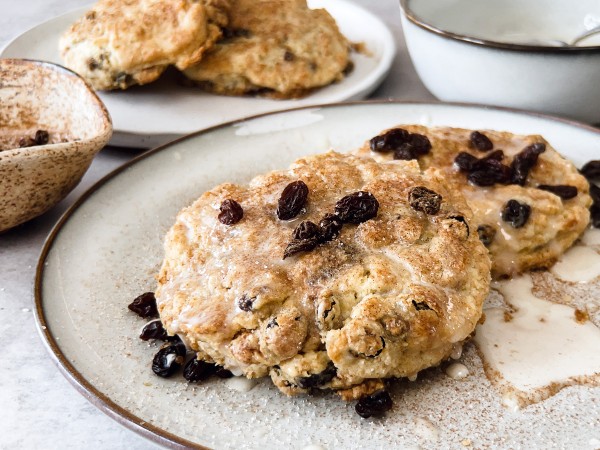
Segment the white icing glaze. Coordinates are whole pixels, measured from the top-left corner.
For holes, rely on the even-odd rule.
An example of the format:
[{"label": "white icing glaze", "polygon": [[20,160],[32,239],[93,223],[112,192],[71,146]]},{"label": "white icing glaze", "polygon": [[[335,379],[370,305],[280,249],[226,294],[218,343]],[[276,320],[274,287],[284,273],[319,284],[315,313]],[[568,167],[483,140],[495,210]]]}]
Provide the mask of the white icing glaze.
[{"label": "white icing glaze", "polygon": [[439,438],[439,429],[429,420],[425,418],[419,417],[414,418],[414,430],[415,434],[424,439],[428,441],[437,441]]},{"label": "white icing glaze", "polygon": [[591,281],[600,276],[600,254],[591,248],[584,246],[576,245],[567,251],[552,268],[551,272],[559,278],[565,281],[582,283]]},{"label": "white icing glaze", "polygon": [[311,444],[302,448],[302,450],[326,450],[326,448],[320,445],[316,444]]},{"label": "white icing glaze", "polygon": [[589,246],[600,246],[600,229],[592,228],[591,228],[587,230],[586,231],[581,238],[582,245],[583,244]]},{"label": "white icing glaze", "polygon": [[446,368],[445,373],[450,377],[457,380],[465,378],[469,375],[469,371],[467,367],[460,363],[453,363]]},{"label": "white icing glaze", "polygon": [[462,355],[463,347],[462,343],[457,343],[453,345],[452,350],[450,357],[455,360],[459,359]]},{"label": "white icing glaze", "polygon": [[233,377],[226,380],[226,384],[229,389],[234,390],[240,392],[248,392],[256,386],[257,382],[255,379],[250,379],[243,377]]},{"label": "white icing glaze", "polygon": [[[528,397],[539,401],[543,395],[536,395],[535,391],[557,384],[574,384],[577,378],[582,380],[586,377],[600,378],[600,353],[597,349],[600,338],[600,329],[589,321],[582,324],[576,322],[573,308],[538,298],[532,294],[533,282],[528,274],[511,280],[495,283],[495,287],[503,294],[505,301],[514,308],[507,322],[506,310],[502,308],[485,309],[486,319],[484,324],[478,326],[475,341],[481,352],[486,363],[509,385],[525,394],[534,394]],[[513,402],[508,396],[502,403],[510,407]]]}]

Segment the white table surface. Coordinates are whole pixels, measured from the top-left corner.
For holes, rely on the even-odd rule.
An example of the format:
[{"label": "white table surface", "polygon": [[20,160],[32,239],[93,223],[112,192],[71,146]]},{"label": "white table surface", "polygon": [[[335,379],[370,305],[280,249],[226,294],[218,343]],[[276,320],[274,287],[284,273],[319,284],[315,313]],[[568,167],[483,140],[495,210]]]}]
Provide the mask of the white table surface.
[{"label": "white table surface", "polygon": [[[33,285],[36,265],[45,237],[62,213],[86,190],[105,174],[137,155],[139,151],[107,147],[98,155],[80,184],[63,202],[45,214],[0,236],[0,341],[2,350],[0,368],[0,449],[149,449],[155,446],[107,417],[80,395],[58,371],[37,334],[33,314]],[[398,46],[398,53],[389,76],[371,97],[411,100],[435,100],[418,79],[407,53],[401,31],[399,4],[398,0],[354,0],[381,17],[394,33]],[[0,0],[0,48],[22,32],[43,21],[88,3],[84,0]]]}]

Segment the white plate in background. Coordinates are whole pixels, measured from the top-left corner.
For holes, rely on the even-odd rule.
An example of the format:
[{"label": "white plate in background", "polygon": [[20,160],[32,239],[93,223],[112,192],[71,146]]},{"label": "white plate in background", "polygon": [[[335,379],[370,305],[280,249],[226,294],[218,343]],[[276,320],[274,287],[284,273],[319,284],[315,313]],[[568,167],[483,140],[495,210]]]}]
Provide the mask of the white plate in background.
[{"label": "white plate in background", "polygon": [[[100,97],[106,105],[113,119],[114,131],[111,144],[119,146],[148,148],[163,144],[177,137],[205,128],[251,115],[309,105],[362,99],[371,93],[383,80],[389,71],[396,52],[395,41],[389,29],[380,19],[367,10],[347,0],[310,0],[308,5],[315,8],[325,7],[336,20],[341,31],[350,41],[364,43],[369,54],[365,55],[353,52],[351,56],[354,63],[354,69],[342,82],[322,88],[302,99],[290,100],[275,100],[256,97],[235,97],[219,96],[203,92],[197,88],[180,86],[172,77],[164,77],[156,82],[143,86],[137,86],[124,91],[99,92]],[[89,7],[79,9],[49,20],[25,32],[10,42],[0,53],[0,57],[23,58],[49,61],[61,64],[58,48],[59,37],[73,22],[87,11]]]},{"label": "white plate in background", "polygon": [[[316,444],[327,450],[361,448],[462,448],[469,439],[473,448],[565,448],[594,449],[600,421],[600,389],[578,386],[566,388],[547,400],[514,413],[501,407],[501,394],[489,384],[472,344],[466,346],[462,361],[471,373],[465,380],[452,380],[438,368],[423,372],[415,383],[401,382],[393,383],[394,408],[382,419],[360,419],[350,404],[346,404],[333,394],[287,398],[265,379],[249,392],[231,391],[227,381],[216,379],[200,385],[188,385],[180,375],[164,380],[151,373],[150,362],[157,348],[136,338],[144,321],[127,310],[127,304],[140,293],[155,289],[154,277],[162,260],[162,239],[178,212],[206,190],[224,181],[245,182],[266,170],[286,168],[297,157],[328,150],[351,151],[386,127],[404,123],[498,129],[523,134],[541,134],[558,150],[578,164],[598,157],[600,131],[574,122],[508,110],[469,105],[372,102],[314,107],[271,114],[217,127],[182,139],[146,153],[106,177],[83,196],[60,221],[48,239],[39,262],[36,283],[36,313],[40,334],[64,374],[83,395],[114,419],[146,437],[173,448],[202,445],[222,449],[299,449]],[[595,295],[596,306],[600,306],[600,295]]]}]

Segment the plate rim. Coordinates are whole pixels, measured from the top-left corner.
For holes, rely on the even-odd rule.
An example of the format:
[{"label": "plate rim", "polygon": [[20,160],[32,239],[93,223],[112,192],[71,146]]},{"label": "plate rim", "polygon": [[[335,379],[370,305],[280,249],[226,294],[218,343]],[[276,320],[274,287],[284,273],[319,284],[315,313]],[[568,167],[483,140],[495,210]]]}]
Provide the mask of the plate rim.
[{"label": "plate rim", "polygon": [[98,389],[79,372],[68,359],[50,331],[44,311],[42,289],[46,259],[56,239],[63,228],[80,207],[97,191],[114,178],[134,165],[147,158],[183,141],[224,128],[233,127],[245,122],[265,117],[305,110],[326,109],[344,107],[359,107],[363,105],[413,105],[422,107],[437,106],[447,106],[468,109],[480,109],[512,113],[539,118],[572,126],[597,134],[600,139],[600,128],[578,121],[557,116],[514,108],[493,106],[483,104],[459,102],[449,102],[409,101],[389,99],[377,99],[348,102],[341,102],[317,105],[309,105],[253,115],[223,123],[187,134],[162,145],[143,152],[106,174],[85,191],[60,217],[45,239],[36,267],[33,290],[34,298],[34,316],[36,328],[44,346],[60,372],[78,392],[97,408],[116,422],[146,439],[168,448],[177,449],[187,449],[210,450],[210,448],[188,440],[143,420],[112,400]]},{"label": "plate rim", "polygon": [[[362,13],[367,14],[380,25],[380,29],[383,38],[379,42],[383,44],[383,49],[380,62],[361,80],[353,88],[353,92],[331,100],[331,103],[358,101],[365,98],[381,85],[390,72],[395,59],[398,55],[398,44],[389,26],[377,15],[362,5],[350,0],[334,0],[343,5],[348,5]],[[114,127],[110,143],[116,147],[139,148],[149,149],[170,143],[174,140],[207,128],[200,126],[188,132],[180,133],[169,130],[140,132],[133,130]],[[72,8],[62,13],[36,23],[13,37],[0,48],[0,58],[6,58],[5,53],[14,43],[25,35],[45,25],[50,22],[76,13],[81,15],[95,4],[89,3],[83,6]],[[318,106],[328,99],[320,99],[315,103],[298,106],[292,106],[278,109],[276,102],[273,106],[275,109],[266,112],[280,111],[281,112],[306,106]],[[55,63],[45,60],[35,60],[63,66],[65,62]],[[229,120],[223,123],[238,120],[242,120],[246,117]],[[329,85],[317,88],[317,92],[322,89],[326,89]],[[24,57],[9,56],[12,58],[24,59]],[[219,95],[207,93],[216,97],[224,97]],[[310,96],[298,100],[311,99]]]}]

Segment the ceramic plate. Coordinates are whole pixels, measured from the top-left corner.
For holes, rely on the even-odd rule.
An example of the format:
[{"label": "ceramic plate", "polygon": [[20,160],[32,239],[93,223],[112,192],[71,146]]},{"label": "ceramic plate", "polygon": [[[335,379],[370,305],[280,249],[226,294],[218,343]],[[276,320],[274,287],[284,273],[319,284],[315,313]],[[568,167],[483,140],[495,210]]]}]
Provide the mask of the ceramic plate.
[{"label": "ceramic plate", "polygon": [[[113,145],[132,147],[154,147],[180,136],[205,128],[251,115],[309,105],[362,99],[374,90],[383,80],[390,69],[396,50],[392,34],[382,21],[367,10],[347,0],[309,0],[309,5],[314,8],[325,7],[336,20],[342,32],[351,42],[364,42],[369,55],[353,53],[354,69],[348,77],[341,82],[316,91],[306,98],[294,100],[275,100],[247,97],[230,97],[208,94],[194,88],[179,86],[173,76],[168,75],[149,85],[135,87],[126,91],[100,92],[99,95],[106,105],[113,119],[114,133],[111,141]],[[50,20],[24,33],[8,44],[0,54],[1,57],[29,58],[61,63],[58,48],[59,37],[74,21],[85,13],[89,8],[82,8]]]},{"label": "ceramic plate", "polygon": [[[146,153],[106,177],[80,199],[52,231],[40,258],[36,283],[37,319],[41,334],[53,357],[76,388],[105,412],[128,427],[170,447],[201,445],[226,449],[253,448],[302,448],[315,444],[324,449],[361,448],[461,448],[466,439],[476,448],[592,448],[590,438],[599,438],[600,388],[569,387],[547,400],[514,413],[502,408],[500,395],[486,379],[473,345],[466,346],[462,360],[472,375],[459,382],[448,377],[438,368],[427,371],[414,383],[394,383],[395,408],[382,420],[363,420],[354,413],[353,405],[344,403],[331,393],[287,399],[265,379],[248,392],[237,391],[231,381],[216,379],[200,385],[187,385],[180,376],[161,380],[150,371],[150,362],[157,348],[138,339],[139,330],[145,322],[127,310],[127,304],[140,293],[155,289],[154,277],[162,260],[162,239],[180,209],[193,201],[204,191],[224,181],[245,182],[265,171],[285,168],[298,157],[331,149],[351,151],[384,128],[400,123],[487,128],[542,134],[559,150],[579,164],[598,156],[600,132],[590,127],[551,118],[500,109],[451,104],[361,103],[306,108],[271,114],[223,125],[179,140]],[[424,433],[419,419],[427,419],[436,429]]]}]

